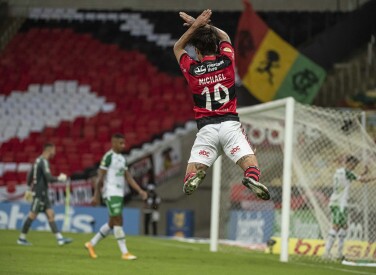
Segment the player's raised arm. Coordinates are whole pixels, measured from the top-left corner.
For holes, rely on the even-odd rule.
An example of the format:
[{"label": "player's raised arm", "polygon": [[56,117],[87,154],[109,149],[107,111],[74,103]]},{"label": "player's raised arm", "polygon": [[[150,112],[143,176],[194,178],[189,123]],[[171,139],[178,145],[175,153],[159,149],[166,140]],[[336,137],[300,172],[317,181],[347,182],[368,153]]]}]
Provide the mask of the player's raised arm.
[{"label": "player's raised arm", "polygon": [[372,176],[368,174],[368,169],[367,172],[362,173],[360,177],[359,176],[358,180],[363,183],[374,182],[376,181],[376,177],[374,176]]},{"label": "player's raised arm", "polygon": [[357,178],[360,182],[365,183],[376,181],[376,177],[374,176],[369,175],[369,170],[367,164],[364,168],[364,170],[361,175]]},{"label": "player's raised arm", "polygon": [[[179,14],[181,18],[185,21],[184,26],[191,27],[195,21],[196,19],[193,17],[184,12],[180,12]],[[231,40],[227,33],[219,28],[212,25],[212,26],[217,32],[220,42],[225,41],[231,43]],[[208,23],[210,22],[209,20]]]},{"label": "player's raised arm", "polygon": [[143,190],[142,189],[137,183],[132,176],[128,170],[127,169],[124,173],[125,178],[131,187],[138,192],[142,199],[142,200],[146,200],[147,198],[147,193]]},{"label": "player's raised arm", "polygon": [[214,27],[216,29],[220,42],[226,41],[227,42],[231,43],[231,39],[230,38],[226,32],[218,28],[219,27],[211,26]]},{"label": "player's raised arm", "polygon": [[206,25],[210,20],[210,17],[212,13],[211,10],[208,9],[203,11],[199,17],[192,23],[188,29],[180,38],[175,44],[173,49],[174,51],[175,56],[178,62],[179,62],[181,56],[187,51],[183,50],[188,43],[191,37],[196,29]]}]

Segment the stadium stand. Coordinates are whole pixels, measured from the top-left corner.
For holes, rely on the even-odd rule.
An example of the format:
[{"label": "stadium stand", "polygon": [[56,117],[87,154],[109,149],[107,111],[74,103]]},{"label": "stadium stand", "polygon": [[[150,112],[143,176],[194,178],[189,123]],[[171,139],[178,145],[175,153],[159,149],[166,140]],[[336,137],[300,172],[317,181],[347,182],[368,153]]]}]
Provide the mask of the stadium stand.
[{"label": "stadium stand", "polygon": [[[149,61],[161,70],[175,75],[180,73],[171,50],[174,43],[184,29],[181,24],[171,24],[171,22],[179,22],[178,12],[173,11],[143,12],[126,10],[118,11],[79,10],[73,9],[34,8],[30,10],[29,19],[23,26],[24,31],[33,27],[48,27],[71,28],[80,33],[89,33],[104,43],[115,43],[124,49],[139,51],[147,55]],[[319,33],[339,22],[347,14],[343,12],[260,12],[259,14],[272,29],[276,31],[279,35],[295,47],[302,45]],[[213,16],[213,22],[223,28],[234,41],[240,12],[216,12]],[[197,11],[190,13],[194,16],[198,15]]]},{"label": "stadium stand", "polygon": [[[98,11],[67,9],[53,9],[33,8],[18,34],[11,41],[0,55],[0,110],[1,139],[0,156],[0,185],[5,184],[11,189],[17,184],[25,181],[25,174],[45,141],[54,142],[58,147],[58,153],[52,163],[56,171],[62,171],[72,175],[96,164],[104,150],[108,149],[108,140],[111,132],[127,132],[128,151],[156,138],[193,118],[191,98],[185,80],[181,76],[171,49],[175,41],[184,28],[178,24],[170,24],[179,17],[176,12]],[[307,17],[305,12],[292,12],[286,13],[272,12],[260,14],[268,24],[293,45],[299,45],[327,27],[336,23],[341,17],[343,13],[316,13]],[[240,12],[217,12],[212,19],[219,23],[225,14],[227,19],[219,24],[234,38]]]},{"label": "stadium stand", "polygon": [[[31,162],[39,152],[46,139],[58,145],[58,153],[55,159],[55,169],[72,174],[96,163],[108,146],[109,135],[114,132],[126,132],[129,148],[152,140],[154,136],[173,129],[175,125],[180,124],[192,119],[191,102],[184,80],[180,77],[173,77],[159,71],[147,61],[145,56],[137,52],[122,51],[115,45],[105,45],[86,35],[75,34],[71,29],[32,29],[27,32],[19,33],[3,53],[1,60],[1,73],[6,76],[1,82],[2,98],[2,114],[1,118],[2,130],[1,163]],[[3,181],[24,181],[24,175],[20,178],[11,171],[3,175]],[[59,81],[59,79],[76,79],[73,81]]]},{"label": "stadium stand", "polygon": [[0,1],[0,28],[5,24],[7,19],[8,19],[8,15],[9,11],[8,10],[9,8],[7,3],[3,1]]}]

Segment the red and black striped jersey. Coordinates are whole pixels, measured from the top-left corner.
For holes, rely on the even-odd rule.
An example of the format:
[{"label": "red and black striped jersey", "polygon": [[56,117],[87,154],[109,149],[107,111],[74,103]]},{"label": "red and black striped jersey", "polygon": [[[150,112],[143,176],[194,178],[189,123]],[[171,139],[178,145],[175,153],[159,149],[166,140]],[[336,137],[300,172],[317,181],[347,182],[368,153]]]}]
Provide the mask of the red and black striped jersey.
[{"label": "red and black striped jersey", "polygon": [[180,57],[180,67],[191,89],[193,94],[195,118],[199,128],[208,124],[217,123],[229,120],[239,120],[236,110],[237,101],[235,89],[235,69],[234,50],[231,44],[226,41],[219,43],[219,54],[214,56],[205,56],[201,62],[195,61],[186,53]]}]

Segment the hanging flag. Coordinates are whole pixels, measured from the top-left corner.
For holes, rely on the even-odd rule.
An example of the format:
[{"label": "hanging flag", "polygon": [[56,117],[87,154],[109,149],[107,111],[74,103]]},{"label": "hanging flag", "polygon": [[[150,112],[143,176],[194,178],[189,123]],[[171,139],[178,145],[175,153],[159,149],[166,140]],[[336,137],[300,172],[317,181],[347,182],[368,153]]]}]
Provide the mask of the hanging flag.
[{"label": "hanging flag", "polygon": [[239,20],[235,42],[237,69],[243,84],[253,96],[262,102],[293,96],[296,100],[303,103],[311,103],[319,90],[326,76],[326,71],[321,67],[299,52],[266,25],[264,21],[256,14],[248,0],[243,0],[245,9]]}]

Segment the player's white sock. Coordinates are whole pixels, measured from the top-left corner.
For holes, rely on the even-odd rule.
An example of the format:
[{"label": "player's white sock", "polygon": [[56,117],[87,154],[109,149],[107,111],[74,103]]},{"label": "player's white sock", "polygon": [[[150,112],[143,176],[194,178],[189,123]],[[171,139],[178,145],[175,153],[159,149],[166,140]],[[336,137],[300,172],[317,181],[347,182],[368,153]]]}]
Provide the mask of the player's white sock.
[{"label": "player's white sock", "polygon": [[338,257],[342,257],[343,255],[344,242],[346,237],[346,233],[347,233],[345,229],[341,228],[338,233]]},{"label": "player's white sock", "polygon": [[327,252],[325,252],[327,256],[330,255],[330,252],[335,240],[337,233],[333,228],[331,229],[330,229],[326,243],[325,250]]},{"label": "player's white sock", "polygon": [[126,246],[125,238],[125,234],[123,230],[122,226],[114,226],[114,232],[115,238],[116,238],[120,249],[122,253],[123,254],[128,253],[128,250]]},{"label": "player's white sock", "polygon": [[56,239],[59,239],[57,240],[62,239],[63,239],[63,237],[61,233],[59,232],[57,233],[55,233]]},{"label": "player's white sock", "polygon": [[25,240],[26,240],[26,234],[22,233],[21,233],[19,237],[20,239]]},{"label": "player's white sock", "polygon": [[94,237],[90,240],[90,243],[94,246],[101,240],[107,236],[110,233],[111,229],[108,224],[109,223],[104,223]]}]

